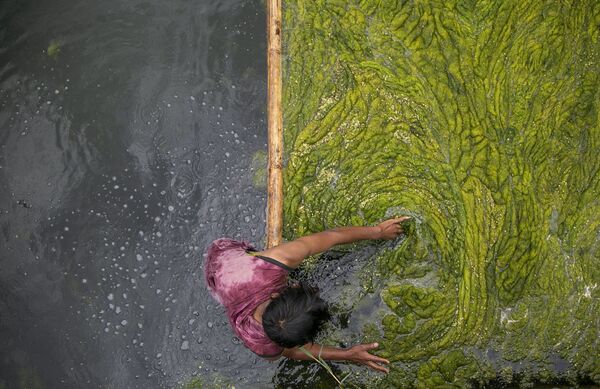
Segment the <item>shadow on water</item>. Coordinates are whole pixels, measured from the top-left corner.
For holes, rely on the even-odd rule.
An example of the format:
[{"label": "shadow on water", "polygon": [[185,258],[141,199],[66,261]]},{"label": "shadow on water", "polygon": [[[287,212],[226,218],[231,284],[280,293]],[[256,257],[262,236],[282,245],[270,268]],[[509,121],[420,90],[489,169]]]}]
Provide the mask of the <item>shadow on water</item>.
[{"label": "shadow on water", "polygon": [[277,366],[253,357],[232,334],[222,310],[206,292],[202,278],[202,253],[210,241],[222,235],[254,240],[260,247],[264,228],[265,190],[253,186],[251,163],[254,154],[266,148],[265,104],[266,96],[264,9],[261,1],[113,1],[41,2],[8,0],[0,3],[0,338],[0,387],[172,387],[198,376],[255,387],[269,386]]}]

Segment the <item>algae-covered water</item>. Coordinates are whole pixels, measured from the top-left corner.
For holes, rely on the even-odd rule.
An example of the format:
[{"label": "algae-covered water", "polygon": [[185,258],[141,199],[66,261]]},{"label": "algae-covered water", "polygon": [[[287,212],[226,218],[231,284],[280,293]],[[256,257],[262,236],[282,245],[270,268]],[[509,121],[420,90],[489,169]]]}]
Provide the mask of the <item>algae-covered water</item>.
[{"label": "algae-covered water", "polygon": [[356,277],[364,292],[352,293],[351,281],[337,285],[346,308],[368,310],[351,329],[350,339],[380,339],[380,354],[393,361],[391,374],[372,382],[380,386],[426,387],[516,383],[525,386],[537,383],[600,384],[600,91],[600,4],[596,1],[365,1],[299,0],[284,4],[284,117],[286,152],[285,189],[286,238],[341,225],[372,224],[392,215],[413,215],[405,240],[368,247]]}]

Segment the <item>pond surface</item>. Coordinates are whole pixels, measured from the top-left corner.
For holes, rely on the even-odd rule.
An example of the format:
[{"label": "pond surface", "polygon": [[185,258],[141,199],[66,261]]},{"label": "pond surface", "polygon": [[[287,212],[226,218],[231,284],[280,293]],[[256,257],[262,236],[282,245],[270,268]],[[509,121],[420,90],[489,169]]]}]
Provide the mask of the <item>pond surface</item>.
[{"label": "pond surface", "polygon": [[[595,1],[553,3],[508,1],[456,2],[308,1],[285,2],[284,39],[285,50],[286,238],[347,224],[370,224],[401,213],[414,216],[403,239],[344,248],[311,262],[296,276],[312,280],[333,305],[334,317],[322,340],[334,345],[379,340],[382,354],[394,361],[391,374],[384,378],[361,367],[333,364],[334,372],[364,386],[509,385],[600,383],[599,333],[600,303],[600,129],[598,120],[600,80],[600,9]],[[208,294],[202,280],[202,252],[215,237],[227,236],[262,243],[266,200],[264,186],[266,81],[264,5],[262,1],[56,1],[52,3],[4,0],[0,10],[0,387],[178,387],[196,378],[219,387],[331,387],[333,381],[317,364],[289,362],[267,363],[246,350],[234,336],[221,309]]]},{"label": "pond surface", "polygon": [[269,386],[278,365],[264,362],[247,351],[233,335],[220,308],[207,293],[201,275],[202,252],[210,241],[221,236],[243,238],[261,245],[264,228],[265,191],[253,182],[254,153],[266,150],[265,108],[266,104],[265,25],[264,5],[259,1],[63,1],[43,2],[6,0],[0,3],[0,387],[172,387],[199,374],[207,383],[213,380],[256,387]]}]

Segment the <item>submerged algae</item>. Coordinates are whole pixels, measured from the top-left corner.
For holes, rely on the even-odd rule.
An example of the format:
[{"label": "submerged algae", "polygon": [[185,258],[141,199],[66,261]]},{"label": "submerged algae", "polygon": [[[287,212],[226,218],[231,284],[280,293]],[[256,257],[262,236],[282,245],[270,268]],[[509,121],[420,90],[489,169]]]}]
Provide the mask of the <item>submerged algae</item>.
[{"label": "submerged algae", "polygon": [[[380,253],[377,262],[385,286],[379,291],[390,312],[383,318],[382,353],[396,364],[383,385],[401,384],[424,387],[485,382],[506,372],[514,361],[539,370],[541,380],[550,380],[548,368],[552,354],[570,363],[568,372],[552,375],[584,378],[600,384],[600,155],[600,3],[591,0],[582,2],[506,1],[459,2],[455,1],[300,0],[284,4],[284,115],[286,154],[285,185],[285,235],[289,238],[339,225],[374,223],[384,218],[390,209],[408,209],[418,222],[401,247]],[[487,349],[499,354],[499,362],[482,357]]]},{"label": "submerged algae", "polygon": [[61,44],[57,41],[53,40],[49,44],[47,51],[48,56],[54,59],[56,59],[58,56],[60,52],[61,48]]},{"label": "submerged algae", "polygon": [[253,173],[252,177],[252,181],[254,188],[261,189],[267,189],[267,159],[268,157],[266,152],[261,150],[254,153],[252,159],[250,166],[250,169]]}]

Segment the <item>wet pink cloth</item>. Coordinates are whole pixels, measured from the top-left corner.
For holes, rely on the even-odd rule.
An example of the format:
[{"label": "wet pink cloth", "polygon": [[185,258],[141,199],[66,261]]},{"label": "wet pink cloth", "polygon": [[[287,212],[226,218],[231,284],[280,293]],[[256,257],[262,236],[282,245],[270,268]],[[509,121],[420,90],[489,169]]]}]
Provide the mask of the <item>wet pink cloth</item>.
[{"label": "wet pink cloth", "polygon": [[253,246],[246,242],[223,238],[214,241],[208,248],[204,269],[207,286],[212,294],[225,308],[231,325],[235,333],[250,350],[263,357],[273,357],[281,354],[284,349],[268,338],[261,324],[254,319],[253,313],[257,306],[270,299],[272,293],[279,292],[287,287],[287,279],[290,268],[270,258],[252,256],[246,251],[254,251]]}]

